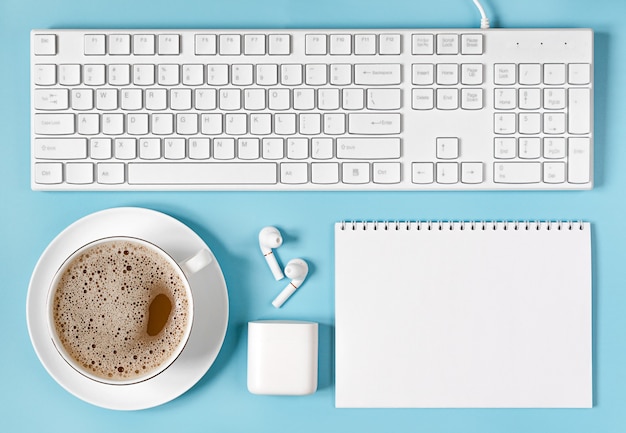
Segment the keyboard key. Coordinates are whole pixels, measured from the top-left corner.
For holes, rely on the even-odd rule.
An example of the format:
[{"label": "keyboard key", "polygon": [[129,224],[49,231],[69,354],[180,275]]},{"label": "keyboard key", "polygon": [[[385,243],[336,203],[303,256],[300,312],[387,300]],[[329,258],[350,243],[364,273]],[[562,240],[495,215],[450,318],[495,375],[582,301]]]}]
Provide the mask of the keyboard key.
[{"label": "keyboard key", "polygon": [[434,54],[434,35],[430,34],[412,34],[412,54],[417,55],[429,55]]},{"label": "keyboard key", "polygon": [[459,93],[458,89],[449,89],[439,88],[436,92],[436,103],[437,109],[442,110],[455,110],[459,108]]},{"label": "keyboard key", "polygon": [[305,159],[309,157],[308,139],[304,138],[291,138],[287,140],[286,145],[287,149],[287,153],[286,155],[288,159]]},{"label": "keyboard key", "polygon": [[133,65],[133,84],[140,86],[147,86],[155,84],[155,65],[149,64],[140,64],[138,65]]},{"label": "keyboard key", "polygon": [[327,55],[327,35],[323,34],[307,34],[305,37],[305,55]]},{"label": "keyboard key", "polygon": [[337,159],[393,159],[400,158],[401,152],[400,138],[337,138]]},{"label": "keyboard key", "polygon": [[436,182],[442,184],[454,184],[459,182],[459,164],[455,162],[437,162],[436,165]]},{"label": "keyboard key", "polygon": [[459,139],[455,137],[438,137],[436,140],[436,154],[437,158],[442,159],[455,159],[459,157]]},{"label": "keyboard key", "polygon": [[568,143],[568,169],[567,180],[571,183],[586,183],[590,181],[591,165],[591,140],[588,138],[569,138]]},{"label": "keyboard key", "polygon": [[87,140],[82,138],[65,138],[59,139],[56,138],[52,139],[36,139],[34,149],[35,157],[39,159],[66,160],[83,159],[87,157]]},{"label": "keyboard key", "polygon": [[514,159],[517,155],[516,151],[517,145],[516,139],[511,137],[504,138],[494,138],[494,157],[498,159]]},{"label": "keyboard key", "polygon": [[210,158],[210,139],[195,138],[189,140],[189,158],[198,160]]},{"label": "keyboard key", "polygon": [[66,177],[66,182],[70,184],[82,185],[94,183],[94,167],[92,163],[69,163],[65,165]]},{"label": "keyboard key", "polygon": [[256,70],[256,74],[257,84],[263,86],[272,86],[278,84],[278,65],[274,64],[258,64]]},{"label": "keyboard key", "polygon": [[252,185],[263,184],[277,184],[277,169],[275,163],[215,163],[202,163],[198,162],[190,163],[129,163],[128,168],[128,184],[147,185],[153,184],[190,185],[217,184],[230,185],[248,184]]},{"label": "keyboard key", "polygon": [[346,113],[328,113],[323,115],[323,130],[324,134],[331,135],[340,135],[345,134],[346,128]]},{"label": "keyboard key", "polygon": [[105,65],[101,64],[88,64],[83,68],[84,84],[91,86],[101,86],[105,84]]},{"label": "keyboard key", "polygon": [[80,69],[81,69],[79,64],[62,64],[58,66],[59,73],[58,71],[59,79],[59,84],[66,86],[75,86],[81,84],[81,74]]},{"label": "keyboard key", "polygon": [[130,55],[130,34],[114,34],[108,36],[109,52],[110,55]]},{"label": "keyboard key", "polygon": [[220,55],[229,55],[236,56],[241,55],[241,35],[235,34],[223,34],[219,36],[219,51]]},{"label": "keyboard key", "polygon": [[533,137],[531,138],[519,138],[519,144],[518,142],[519,152],[519,157],[522,159],[538,159],[541,155],[541,141],[539,137]]},{"label": "keyboard key", "polygon": [[281,183],[288,184],[303,184],[308,182],[308,164],[304,163],[281,163],[280,166],[281,173],[280,178]]},{"label": "keyboard key", "polygon": [[398,113],[383,114],[375,113],[362,113],[356,114],[352,113],[348,115],[348,132],[354,134],[376,135],[397,134],[401,132],[401,115]]},{"label": "keyboard key", "polygon": [[48,135],[67,135],[75,133],[74,114],[36,114],[34,121],[34,130],[35,134]]},{"label": "keyboard key", "polygon": [[330,84],[338,86],[346,86],[352,83],[352,65],[348,64],[332,64],[330,67]]},{"label": "keyboard key", "polygon": [[494,64],[494,83],[497,85],[512,85],[516,83],[516,68],[515,64]]},{"label": "keyboard key", "polygon": [[382,162],[375,162],[372,167],[373,179],[373,183],[384,184],[393,184],[400,183],[401,179],[401,167],[400,163]]},{"label": "keyboard key", "polygon": [[578,63],[568,64],[568,83],[575,85],[582,85],[589,84],[591,79],[591,66],[588,64]]},{"label": "keyboard key", "polygon": [[339,182],[339,164],[335,162],[329,163],[311,163],[311,182],[315,184],[334,184]]},{"label": "keyboard key", "polygon": [[429,88],[430,89],[412,89],[412,108],[416,110],[430,110],[434,108],[435,101],[434,100],[434,90]]},{"label": "keyboard key", "polygon": [[437,73],[437,84],[442,85],[453,85],[458,84],[459,80],[458,69],[458,64],[439,64],[436,69]]},{"label": "keyboard key", "polygon": [[53,56],[57,54],[56,35],[52,34],[37,34],[33,36],[33,51],[36,56]]},{"label": "keyboard key", "polygon": [[196,34],[195,37],[195,53],[198,55],[213,55],[217,54],[217,39],[216,35],[212,34]]},{"label": "keyboard key", "polygon": [[315,159],[329,159],[333,158],[333,139],[329,138],[313,138],[311,141],[311,157]]},{"label": "keyboard key", "polygon": [[157,138],[144,138],[139,141],[139,158],[149,160],[153,160],[161,158],[161,140]]},{"label": "keyboard key", "polygon": [[570,88],[568,91],[568,105],[569,109],[568,124],[568,132],[572,134],[588,134],[591,130],[591,116],[590,112],[591,108],[591,90],[588,88]]},{"label": "keyboard key", "polygon": [[296,64],[287,64],[285,65],[281,65],[281,69],[280,73],[281,79],[281,84],[288,86],[294,86],[301,85],[303,81],[302,69],[302,65]]},{"label": "keyboard key", "polygon": [[461,165],[461,182],[468,184],[481,184],[484,180],[483,163],[479,162],[462,162]]},{"label": "keyboard key", "polygon": [[330,34],[330,55],[350,55],[352,52],[351,35],[347,34]]},{"label": "keyboard key", "polygon": [[434,182],[434,164],[431,162],[417,162],[412,164],[412,183],[419,184],[429,184]]},{"label": "keyboard key", "polygon": [[101,184],[106,184],[111,185],[124,183],[125,179],[125,163],[98,163],[96,167],[96,172],[97,182]]},{"label": "keyboard key", "polygon": [[307,85],[318,86],[327,84],[328,82],[327,65],[323,64],[308,64],[305,68],[305,82]]},{"label": "keyboard key", "polygon": [[465,88],[461,90],[461,108],[468,110],[479,110],[484,108],[483,99],[483,90],[479,88],[475,89],[473,88]]},{"label": "keyboard key", "polygon": [[494,103],[494,107],[499,110],[509,110],[517,108],[517,93],[516,89],[512,88],[499,88],[494,90],[495,99]]},{"label": "keyboard key", "polygon": [[116,159],[129,160],[137,158],[137,150],[136,139],[121,138],[114,141],[114,155]]},{"label": "keyboard key", "polygon": [[56,84],[56,65],[50,64],[38,64],[34,65],[33,72],[34,81],[36,85],[47,86]]},{"label": "keyboard key", "polygon": [[269,42],[269,46],[268,53],[271,55],[289,55],[291,52],[291,36],[288,34],[271,34],[268,36]]},{"label": "keyboard key", "polygon": [[544,64],[543,80],[544,84],[549,85],[560,85],[565,84],[566,78],[566,64]]},{"label": "keyboard key", "polygon": [[556,184],[565,182],[566,174],[566,170],[565,163],[561,162],[545,162],[543,165],[543,182],[551,184]]},{"label": "keyboard key", "polygon": [[543,91],[543,108],[550,110],[558,110],[565,109],[566,105],[566,92],[564,88],[545,88]]},{"label": "keyboard key", "polygon": [[374,88],[367,90],[367,108],[371,110],[397,110],[401,108],[401,104],[402,94],[400,89],[386,89]]},{"label": "keyboard key", "polygon": [[342,163],[342,182],[349,184],[361,184],[370,182],[370,172],[369,163],[363,162],[357,163]]},{"label": "keyboard key", "polygon": [[354,67],[355,78],[354,80],[356,85],[397,85],[401,83],[401,64],[356,64]]},{"label": "keyboard key", "polygon": [[95,113],[91,113],[85,114],[82,113],[77,115],[77,133],[81,135],[95,135],[100,133],[100,118],[99,114]]},{"label": "keyboard key", "polygon": [[262,55],[266,54],[266,36],[263,34],[246,34],[244,37],[244,55]]},{"label": "keyboard key", "polygon": [[516,131],[516,115],[513,113],[496,113],[494,116],[494,130],[495,134],[514,134]]},{"label": "keyboard key", "polygon": [[377,46],[376,42],[377,38],[375,34],[359,34],[354,36],[354,43],[355,47],[354,52],[357,55],[375,55],[377,50]]},{"label": "keyboard key", "polygon": [[537,162],[499,162],[494,164],[494,182],[499,183],[518,184],[533,183],[537,183],[541,181],[541,163]]},{"label": "keyboard key", "polygon": [[519,83],[523,85],[537,85],[541,83],[541,64],[519,64]]},{"label": "keyboard key", "polygon": [[174,160],[185,159],[185,139],[179,138],[169,138],[164,141],[164,155],[165,159]]},{"label": "keyboard key", "polygon": [[158,48],[159,55],[164,56],[176,56],[180,54],[180,35],[170,34],[166,34],[164,35],[159,35]]},{"label": "keyboard key", "polygon": [[156,40],[155,35],[151,34],[134,34],[133,37],[132,47],[133,49],[133,54],[138,55],[154,55],[156,52]]},{"label": "keyboard key", "polygon": [[228,65],[224,64],[212,64],[207,67],[207,84],[214,86],[221,86],[229,84],[229,72]]},{"label": "keyboard key", "polygon": [[461,64],[461,83],[465,85],[478,85],[483,84],[483,64]]},{"label": "keyboard key", "polygon": [[566,157],[566,147],[565,138],[560,137],[552,138],[547,137],[543,139],[543,154],[544,158],[549,159],[558,159]]},{"label": "keyboard key", "polygon": [[213,140],[213,155],[215,159],[222,160],[229,160],[235,158],[235,140],[232,138],[217,138]]},{"label": "keyboard key", "polygon": [[432,85],[434,82],[434,64],[412,64],[412,84],[419,85]]},{"label": "keyboard key", "polygon": [[[193,86],[198,86],[204,84],[204,66],[199,64],[195,64],[191,65],[183,65],[182,70],[182,81],[184,85]],[[252,84],[251,74],[250,70],[250,79],[248,84]]]},{"label": "keyboard key", "polygon": [[401,44],[402,36],[399,34],[381,34],[379,37],[379,55],[397,55],[401,54]]},{"label": "keyboard key", "polygon": [[89,140],[89,154],[92,159],[103,160],[112,158],[112,140],[109,138],[94,138]]},{"label": "keyboard key", "polygon": [[69,91],[66,89],[35,89],[34,104],[36,109],[45,110],[66,110],[69,106]]},{"label": "keyboard key", "polygon": [[95,55],[106,55],[106,38],[104,34],[88,34],[84,36],[84,54],[88,56]]},{"label": "keyboard key", "polygon": [[437,54],[444,55],[454,55],[459,53],[459,34],[437,34],[436,40],[437,46]]},{"label": "keyboard key", "polygon": [[466,55],[478,55],[483,54],[483,34],[463,34],[461,37],[461,54]]},{"label": "keyboard key", "polygon": [[63,165],[60,163],[36,163],[34,166],[35,183],[42,184],[58,184],[62,183],[63,179]]}]

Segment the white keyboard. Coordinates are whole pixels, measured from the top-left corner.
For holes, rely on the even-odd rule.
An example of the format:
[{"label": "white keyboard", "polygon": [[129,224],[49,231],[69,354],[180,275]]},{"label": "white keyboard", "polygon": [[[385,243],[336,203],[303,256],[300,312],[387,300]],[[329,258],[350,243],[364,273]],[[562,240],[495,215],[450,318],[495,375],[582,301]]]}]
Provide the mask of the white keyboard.
[{"label": "white keyboard", "polygon": [[374,30],[33,30],[31,36],[32,151],[31,185],[34,190],[551,190],[590,189],[593,184],[593,32],[588,29],[434,29]]}]

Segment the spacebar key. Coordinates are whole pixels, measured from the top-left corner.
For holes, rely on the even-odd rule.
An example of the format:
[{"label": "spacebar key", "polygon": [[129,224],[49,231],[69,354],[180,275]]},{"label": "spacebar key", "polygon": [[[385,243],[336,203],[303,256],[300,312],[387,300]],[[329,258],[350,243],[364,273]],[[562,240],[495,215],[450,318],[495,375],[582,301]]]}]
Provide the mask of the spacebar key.
[{"label": "spacebar key", "polygon": [[139,185],[179,185],[184,184],[188,185],[229,184],[277,184],[277,167],[275,163],[128,163],[128,183]]}]

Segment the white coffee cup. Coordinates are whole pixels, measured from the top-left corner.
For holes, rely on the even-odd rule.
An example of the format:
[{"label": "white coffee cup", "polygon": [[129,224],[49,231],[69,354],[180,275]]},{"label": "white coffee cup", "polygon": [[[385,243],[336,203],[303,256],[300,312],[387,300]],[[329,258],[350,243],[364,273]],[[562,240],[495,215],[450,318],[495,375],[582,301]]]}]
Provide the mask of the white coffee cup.
[{"label": "white coffee cup", "polygon": [[[47,304],[49,334],[58,352],[67,363],[79,373],[95,381],[113,385],[129,385],[147,380],[161,373],[173,364],[185,347],[192,329],[194,311],[193,296],[188,278],[208,265],[213,259],[211,252],[204,248],[184,261],[176,262],[168,253],[146,240],[124,236],[101,238],[83,246],[69,256],[58,269],[49,288]],[[158,315],[163,324],[158,333],[148,335],[153,317]],[[108,249],[110,257],[107,267],[100,262],[106,258],[94,252]],[[99,269],[93,262],[100,258]],[[77,270],[84,266],[81,276]],[[129,247],[122,252],[119,246]],[[157,267],[145,272],[153,264]],[[112,252],[114,244],[119,251]]]}]

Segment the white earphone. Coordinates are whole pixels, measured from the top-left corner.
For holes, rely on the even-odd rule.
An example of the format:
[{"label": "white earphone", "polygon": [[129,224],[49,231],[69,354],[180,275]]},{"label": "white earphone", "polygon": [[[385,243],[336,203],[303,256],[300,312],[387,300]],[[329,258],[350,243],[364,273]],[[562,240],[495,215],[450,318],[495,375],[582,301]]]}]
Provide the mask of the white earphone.
[{"label": "white earphone", "polygon": [[260,248],[267,262],[274,277],[277,281],[283,279],[284,277],[283,273],[272,250],[282,245],[283,240],[281,235],[277,228],[269,226],[262,229],[259,234],[259,240]]},{"label": "white earphone", "polygon": [[302,284],[308,273],[308,265],[303,259],[291,259],[285,268],[285,275],[289,278],[291,278],[291,282],[283,290],[274,300],[271,304],[276,308],[280,308],[283,304]]}]

